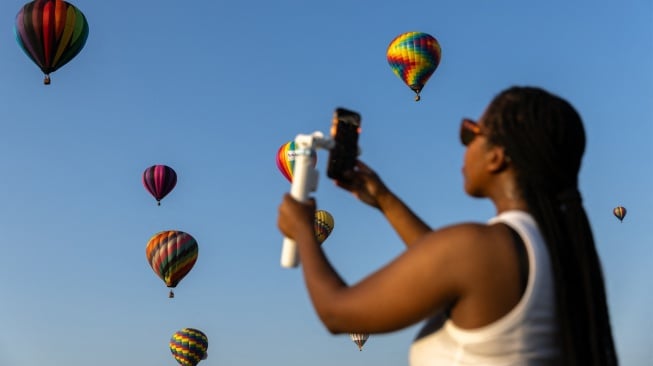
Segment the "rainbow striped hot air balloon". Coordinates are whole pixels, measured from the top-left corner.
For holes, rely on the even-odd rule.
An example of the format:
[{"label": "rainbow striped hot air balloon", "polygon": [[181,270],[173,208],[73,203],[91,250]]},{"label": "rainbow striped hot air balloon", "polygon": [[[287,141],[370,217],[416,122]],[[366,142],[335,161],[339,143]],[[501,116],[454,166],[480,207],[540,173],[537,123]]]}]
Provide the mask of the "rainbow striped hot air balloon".
[{"label": "rainbow striped hot air balloon", "polygon": [[[276,159],[276,163],[279,170],[288,181],[292,183],[294,170],[294,162],[296,154],[296,143],[293,141],[289,141],[281,146],[277,152]],[[315,167],[317,163],[317,154],[313,151],[311,156],[313,167]]]},{"label": "rainbow striped hot air balloon", "polygon": [[86,43],[89,31],[88,23],[83,13],[70,3],[60,0],[35,0],[24,5],[17,15],[14,29],[18,44],[29,57],[41,70],[45,75],[43,84],[50,84],[50,74],[66,64],[80,52]]},{"label": "rainbow striped hot air balloon", "polygon": [[153,197],[157,200],[157,204],[160,205],[160,201],[173,190],[177,182],[177,174],[173,169],[165,165],[154,165],[144,170],[142,177],[142,182],[144,186]]},{"label": "rainbow striped hot air balloon", "polygon": [[171,288],[169,297],[174,297],[173,289],[189,273],[197,260],[198,254],[198,245],[195,239],[191,235],[181,231],[170,230],[160,232],[154,235],[149,241],[146,247],[146,257],[150,265],[156,274],[163,280],[167,287]]},{"label": "rainbow striped hot air balloon", "polygon": [[178,363],[183,366],[195,366],[202,360],[207,359],[208,340],[207,336],[202,331],[192,328],[184,328],[174,333],[169,343],[169,347],[173,356]]},{"label": "rainbow striped hot air balloon", "polygon": [[410,88],[416,93],[415,101],[419,101],[421,90],[439,65],[441,58],[441,48],[439,42],[432,36],[426,33],[413,31],[401,34],[392,40],[387,50],[387,59],[394,73]]}]

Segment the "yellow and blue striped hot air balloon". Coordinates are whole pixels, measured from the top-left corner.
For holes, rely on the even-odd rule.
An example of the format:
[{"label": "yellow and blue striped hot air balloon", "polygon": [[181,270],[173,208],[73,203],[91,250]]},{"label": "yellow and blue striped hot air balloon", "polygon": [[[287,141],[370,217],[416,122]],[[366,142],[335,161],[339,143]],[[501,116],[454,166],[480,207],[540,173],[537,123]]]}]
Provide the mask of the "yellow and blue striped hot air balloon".
[{"label": "yellow and blue striped hot air balloon", "polygon": [[334,227],[334,220],[332,215],[328,211],[322,210],[316,210],[315,214],[314,227],[316,238],[318,243],[322,244],[328,237],[331,233]]},{"label": "yellow and blue striped hot air balloon", "polygon": [[410,88],[416,93],[415,101],[419,101],[421,90],[439,65],[441,57],[441,48],[437,39],[426,33],[413,31],[401,34],[392,40],[387,50],[387,59],[394,73]]},{"label": "yellow and blue striped hot air balloon", "polygon": [[[195,239],[191,235],[181,231],[171,230],[158,232],[150,239],[146,247],[146,257],[150,265],[156,274],[165,282],[166,286],[172,289],[188,274],[196,262],[198,255],[198,245]],[[174,297],[174,293],[171,289],[169,297]]]},{"label": "yellow and blue striped hot air balloon", "polygon": [[174,333],[169,343],[170,350],[173,356],[178,363],[183,366],[195,366],[202,360],[207,359],[208,342],[208,338],[202,331],[192,328],[184,328]]}]

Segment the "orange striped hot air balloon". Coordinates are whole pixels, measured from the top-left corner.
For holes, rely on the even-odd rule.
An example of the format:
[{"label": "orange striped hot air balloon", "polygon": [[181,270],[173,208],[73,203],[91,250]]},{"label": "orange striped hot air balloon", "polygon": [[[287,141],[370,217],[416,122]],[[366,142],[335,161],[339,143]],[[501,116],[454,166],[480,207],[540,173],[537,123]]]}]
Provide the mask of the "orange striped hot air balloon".
[{"label": "orange striped hot air balloon", "polygon": [[174,297],[173,289],[190,271],[196,262],[198,255],[198,245],[195,239],[191,235],[181,231],[171,230],[158,232],[150,239],[146,247],[146,257],[150,265],[156,274],[163,280],[167,287],[171,288],[169,297]]}]

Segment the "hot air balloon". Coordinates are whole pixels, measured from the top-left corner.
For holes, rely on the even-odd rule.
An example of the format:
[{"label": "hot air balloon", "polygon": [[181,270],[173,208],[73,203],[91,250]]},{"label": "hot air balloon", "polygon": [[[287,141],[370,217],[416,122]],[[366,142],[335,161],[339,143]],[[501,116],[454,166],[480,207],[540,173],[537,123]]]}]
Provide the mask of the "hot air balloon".
[{"label": "hot air balloon", "polygon": [[173,289],[188,274],[193,267],[198,257],[198,245],[195,239],[191,235],[181,231],[170,230],[160,232],[154,235],[149,241],[146,247],[146,257],[150,265],[156,274],[163,280],[167,287],[171,288],[169,295],[170,298],[174,297]]},{"label": "hot air balloon", "polygon": [[358,346],[360,352],[361,351],[362,351],[363,346],[366,342],[369,337],[369,334],[361,333],[350,333],[350,336],[353,342]]},{"label": "hot air balloon", "polygon": [[[279,149],[276,156],[276,162],[277,166],[280,171],[288,181],[292,183],[293,174],[294,170],[294,161],[296,154],[296,145],[294,141],[290,141],[282,145]],[[311,155],[313,166],[314,168],[317,163],[317,154],[313,150]]]},{"label": "hot air balloon", "polygon": [[315,219],[314,226],[316,238],[318,243],[322,244],[328,237],[332,231],[334,227],[334,220],[331,214],[324,210],[316,210],[315,215]]},{"label": "hot air balloon", "polygon": [[160,205],[160,201],[176,187],[177,175],[173,169],[165,165],[154,165],[144,170],[142,177],[142,182],[144,186],[157,201],[157,204]]},{"label": "hot air balloon", "polygon": [[392,40],[387,50],[387,59],[394,73],[411,89],[416,93],[415,100],[420,101],[420,92],[440,63],[441,55],[441,48],[436,38],[426,33],[413,31],[401,34]]},{"label": "hot air balloon", "polygon": [[192,328],[184,328],[174,333],[169,343],[170,350],[173,356],[178,363],[183,366],[195,366],[202,360],[207,359],[208,340],[207,336],[202,331]]},{"label": "hot air balloon", "polygon": [[66,64],[80,52],[86,43],[89,31],[88,23],[83,13],[70,3],[60,0],[35,0],[24,5],[16,16],[15,31],[16,39],[19,45],[27,55],[45,74],[44,85],[50,84],[50,74]]},{"label": "hot air balloon", "polygon": [[613,209],[613,214],[622,222],[626,215],[627,211],[625,207],[621,206],[618,206]]}]

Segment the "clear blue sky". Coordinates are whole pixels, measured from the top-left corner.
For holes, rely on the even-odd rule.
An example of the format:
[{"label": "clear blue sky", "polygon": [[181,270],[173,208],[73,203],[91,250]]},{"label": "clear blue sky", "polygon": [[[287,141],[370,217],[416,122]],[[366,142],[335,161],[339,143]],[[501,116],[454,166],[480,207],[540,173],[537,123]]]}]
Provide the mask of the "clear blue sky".
[{"label": "clear blue sky", "polygon": [[[197,327],[209,335],[209,358],[199,365],[257,366],[262,365],[404,365],[417,325],[396,333],[372,336],[361,353],[347,336],[331,336],[316,319],[299,271],[279,267],[281,236],[276,227],[277,205],[290,186],[274,165],[277,148],[300,133],[328,130],[333,109],[342,105],[363,115],[362,156],[409,205],[434,227],[461,221],[485,221],[495,213],[489,202],[467,198],[462,189],[462,149],[456,135],[461,117],[477,118],[495,93],[511,85],[539,85],[570,100],[583,116],[589,140],[579,182],[604,267],[615,338],[622,365],[651,364],[653,249],[650,228],[653,223],[653,103],[653,5],[650,0],[604,1],[453,1],[194,1],[73,1],[87,16],[91,30],[86,46],[75,59],[53,74],[51,86],[43,86],[41,73],[16,44],[13,32],[15,16],[25,1],[0,1],[0,229],[0,366],[175,365],[167,346],[171,334],[183,327]],[[323,178],[315,195],[320,207],[333,213],[336,228],[323,247],[346,281],[356,282],[398,254],[403,246],[381,216]],[[443,60],[416,103],[410,90],[391,71],[385,59],[386,46],[397,34],[413,30],[428,32],[440,40]],[[172,228],[193,234],[200,246],[198,262],[171,299],[145,259],[145,244],[154,233]],[[168,164],[178,172],[178,185],[159,208],[140,183],[143,170],[153,164]],[[629,212],[622,224],[612,214],[612,207],[623,204]],[[326,152],[319,152],[318,169],[325,172]]]}]

